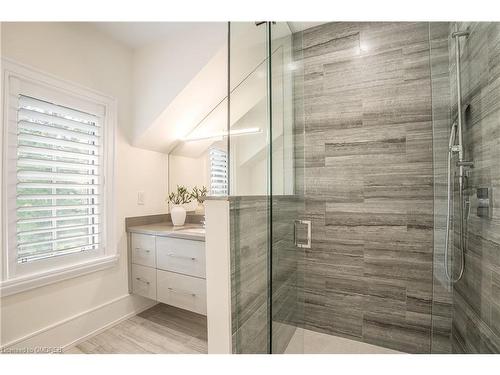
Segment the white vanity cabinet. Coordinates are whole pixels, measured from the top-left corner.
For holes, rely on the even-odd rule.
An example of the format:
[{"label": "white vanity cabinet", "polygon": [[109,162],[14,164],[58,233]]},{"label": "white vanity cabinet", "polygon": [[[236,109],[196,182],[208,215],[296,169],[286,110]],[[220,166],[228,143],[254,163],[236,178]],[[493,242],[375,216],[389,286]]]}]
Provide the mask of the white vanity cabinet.
[{"label": "white vanity cabinet", "polygon": [[195,312],[206,316],[205,245],[204,241],[132,232],[130,240],[131,280],[131,292],[167,304]]},{"label": "white vanity cabinet", "polygon": [[140,265],[149,267],[156,268],[155,240],[155,236],[143,234],[133,233],[131,241],[131,253],[132,263]]},{"label": "white vanity cabinet", "polygon": [[206,316],[207,303],[206,296],[206,284],[205,279],[202,279],[185,275],[178,273],[160,270],[157,270],[157,300],[166,304],[192,311]]},{"label": "white vanity cabinet", "polygon": [[132,290],[134,294],[137,294],[151,299],[156,300],[157,291],[156,272],[157,272],[155,268],[147,267],[136,264],[132,264]]},{"label": "white vanity cabinet", "polygon": [[205,242],[166,237],[156,237],[157,268],[160,269],[170,271],[205,279],[206,268],[205,263]]}]

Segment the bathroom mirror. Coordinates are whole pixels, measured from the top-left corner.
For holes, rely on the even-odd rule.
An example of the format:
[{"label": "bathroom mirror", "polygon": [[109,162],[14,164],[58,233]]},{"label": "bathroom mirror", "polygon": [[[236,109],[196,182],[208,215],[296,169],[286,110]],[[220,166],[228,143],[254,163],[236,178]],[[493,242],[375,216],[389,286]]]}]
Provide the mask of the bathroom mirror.
[{"label": "bathroom mirror", "polygon": [[[169,192],[175,191],[178,185],[183,185],[190,189],[196,186],[205,186],[208,190],[208,195],[227,195],[227,99],[224,99],[206,115],[202,121],[184,139],[180,140],[169,156]],[[192,202],[187,209],[196,208],[196,202]]]},{"label": "bathroom mirror", "polygon": [[[261,29],[250,23],[235,23],[233,29],[231,45],[237,48],[245,44],[245,51],[252,51],[251,55],[242,55],[231,62],[231,79],[230,148],[228,153],[228,102],[226,97],[215,106],[192,131],[180,140],[169,155],[169,192],[174,191],[178,185],[184,185],[190,189],[195,186],[207,186],[209,195],[227,195],[230,182],[230,194],[239,196],[256,195],[266,195],[268,191],[268,154],[269,132],[268,109],[269,99],[267,85],[269,61],[265,58],[266,52],[265,38],[257,38],[257,33],[265,33],[265,28]],[[273,117],[272,126],[273,148],[273,193],[281,195],[294,194],[293,116],[292,89],[292,77],[293,71],[291,38],[289,32],[277,35],[273,47],[271,66],[273,73]],[[256,28],[252,34],[239,29],[246,27]],[[247,35],[256,35],[253,39]],[[231,182],[227,180],[230,173]],[[228,165],[232,168],[229,174]]]}]

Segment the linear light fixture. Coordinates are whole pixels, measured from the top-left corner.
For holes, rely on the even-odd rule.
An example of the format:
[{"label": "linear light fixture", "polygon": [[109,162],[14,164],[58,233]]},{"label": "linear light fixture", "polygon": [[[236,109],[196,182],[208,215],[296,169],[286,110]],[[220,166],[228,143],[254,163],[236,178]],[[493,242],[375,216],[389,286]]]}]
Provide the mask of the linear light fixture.
[{"label": "linear light fixture", "polygon": [[[204,140],[215,138],[219,138],[226,137],[228,134],[227,130],[222,132],[220,132],[211,134],[196,136],[189,136],[182,139],[182,140],[186,142]],[[263,129],[259,128],[243,128],[245,129],[240,129],[230,130],[229,134],[232,136],[237,136],[241,135],[261,133]]]}]

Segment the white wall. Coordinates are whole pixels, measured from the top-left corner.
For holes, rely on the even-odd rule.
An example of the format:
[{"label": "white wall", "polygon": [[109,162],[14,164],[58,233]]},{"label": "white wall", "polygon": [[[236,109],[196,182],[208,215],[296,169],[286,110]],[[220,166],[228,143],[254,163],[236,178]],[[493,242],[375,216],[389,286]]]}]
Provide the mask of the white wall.
[{"label": "white wall", "polygon": [[[45,331],[40,335],[30,339],[25,343],[51,345],[65,345],[73,340],[117,319],[149,306],[151,302],[142,298],[128,295],[126,247],[126,235],[124,228],[124,217],[161,213],[167,210],[165,200],[167,192],[167,155],[130,147],[124,132],[131,127],[133,102],[132,95],[132,51],[88,25],[75,23],[1,23],[2,55],[22,63],[118,98],[118,120],[116,182],[116,229],[120,256],[119,265],[115,267],[11,296],[1,299],[1,345],[27,337],[39,331]],[[137,191],[145,191],[145,205],[137,205]]]},{"label": "white wall", "polygon": [[[170,154],[169,157],[169,184],[170,192],[175,192],[178,185],[184,185],[190,190],[195,186],[201,187],[202,186],[209,188],[209,181],[208,172],[209,168],[208,163],[208,153],[206,153],[198,158],[193,158]],[[185,205],[186,210],[196,210],[197,202],[193,202],[192,203]]]},{"label": "white wall", "polygon": [[[217,85],[219,80],[222,91],[222,96],[214,99],[214,88],[203,99],[209,103],[216,101],[207,109],[201,108],[202,113],[198,115],[200,103],[191,99],[190,106],[180,108],[181,112],[180,117],[172,116],[179,122],[184,120],[187,124],[164,124],[171,118],[163,113],[178,95],[200,71],[223,47],[227,38],[227,24],[223,22],[192,23],[188,29],[184,28],[161,41],[135,49],[133,56],[134,113],[134,118],[130,135],[133,142],[145,148],[160,150],[168,149],[170,139],[167,131],[177,129],[178,126],[194,125],[204,117],[214,105],[224,97],[224,91],[227,86],[223,79],[227,73],[224,65],[226,57],[221,53],[222,64],[217,61],[216,72],[211,72],[212,77],[220,72],[221,77],[213,77],[212,86]],[[143,134],[155,124],[161,131],[144,140]],[[202,84],[196,91],[207,90]],[[194,124],[190,124],[191,118]]]}]

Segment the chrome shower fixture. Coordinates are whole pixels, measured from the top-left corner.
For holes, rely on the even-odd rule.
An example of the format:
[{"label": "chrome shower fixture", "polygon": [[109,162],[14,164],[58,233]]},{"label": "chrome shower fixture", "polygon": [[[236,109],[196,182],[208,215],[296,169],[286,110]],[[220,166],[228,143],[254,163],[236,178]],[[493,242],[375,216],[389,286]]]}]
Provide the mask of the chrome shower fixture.
[{"label": "chrome shower fixture", "polygon": [[[449,142],[448,155],[448,188],[447,217],[445,243],[445,272],[447,277],[450,282],[455,283],[459,281],[463,275],[465,267],[466,236],[467,224],[466,215],[465,211],[470,211],[469,203],[464,194],[466,178],[467,178],[466,168],[473,168],[474,164],[473,161],[468,161],[464,160],[463,132],[462,105],[460,46],[460,37],[468,37],[470,34],[468,30],[460,31],[455,23],[455,31],[451,35],[455,42],[456,77],[457,93],[457,119],[452,125]],[[453,273],[448,270],[449,231],[451,215],[451,197],[452,193],[451,182],[451,162],[453,153],[458,154],[458,160],[455,166],[459,168],[459,208],[460,212],[459,216],[459,249],[461,254],[460,263],[460,270],[457,277],[453,277]],[[467,210],[464,209],[467,204]]]}]

